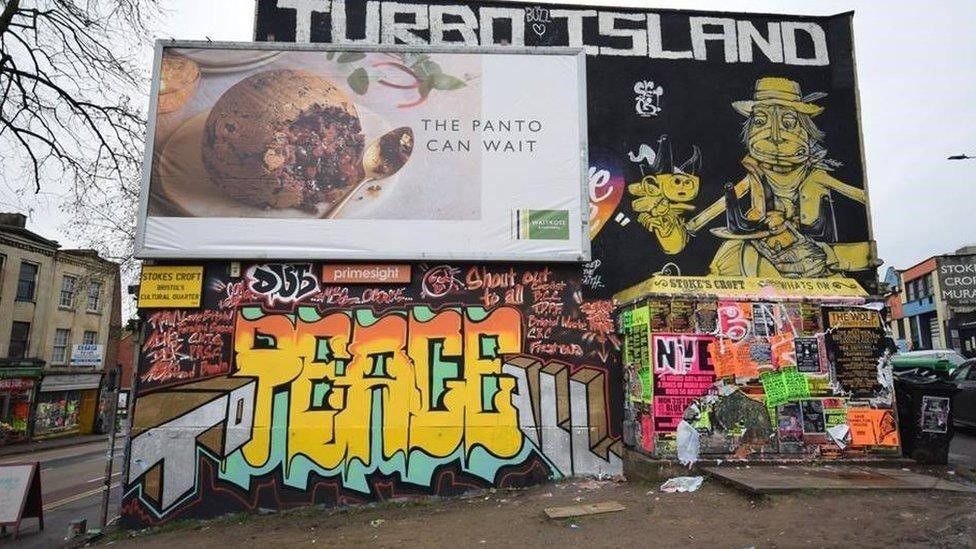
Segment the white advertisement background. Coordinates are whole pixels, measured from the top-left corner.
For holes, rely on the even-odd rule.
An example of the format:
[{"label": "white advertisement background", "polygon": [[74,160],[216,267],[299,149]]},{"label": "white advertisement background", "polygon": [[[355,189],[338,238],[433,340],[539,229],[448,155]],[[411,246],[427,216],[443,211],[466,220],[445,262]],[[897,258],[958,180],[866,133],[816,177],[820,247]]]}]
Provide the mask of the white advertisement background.
[{"label": "white advertisement background", "polygon": [[[535,152],[481,152],[481,219],[461,220],[396,219],[277,219],[257,218],[149,217],[144,224],[144,244],[139,251],[139,257],[172,258],[488,259],[505,260],[579,261],[589,259],[582,206],[584,161],[583,73],[578,56],[567,54],[457,54],[437,53],[436,56],[475,55],[481,56],[481,117],[485,120],[540,120],[542,128],[538,133],[470,133],[471,114],[457,115],[471,140],[472,151],[482,147],[482,139],[535,139]],[[569,211],[569,240],[517,240],[513,238],[512,213],[517,209]],[[457,174],[443,169],[442,180],[424,181],[428,192],[436,192],[437,185],[458,185]],[[425,147],[424,132],[418,130],[416,147]]]}]

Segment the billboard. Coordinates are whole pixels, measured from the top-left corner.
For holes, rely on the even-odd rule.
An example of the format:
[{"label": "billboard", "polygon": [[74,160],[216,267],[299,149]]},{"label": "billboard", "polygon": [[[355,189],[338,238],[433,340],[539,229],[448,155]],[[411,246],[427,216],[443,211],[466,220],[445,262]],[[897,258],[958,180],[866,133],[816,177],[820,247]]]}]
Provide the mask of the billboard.
[{"label": "billboard", "polygon": [[674,275],[815,278],[849,276],[873,293],[876,288],[875,258],[861,148],[850,13],[828,17],[661,10],[579,5],[425,0],[324,0],[304,3],[257,0],[256,41],[456,45],[466,47],[505,45],[515,48],[583,47],[587,54],[590,231],[594,261],[585,274],[613,292],[629,287],[657,273]]},{"label": "billboard", "polygon": [[570,48],[529,53],[494,49],[461,52],[442,48],[276,46],[271,44],[157,43],[152,110],[137,255],[146,258],[466,259],[573,261],[588,260],[587,216],[584,211],[586,156],[584,55]]},{"label": "billboard", "polygon": [[945,255],[936,257],[937,265],[937,274],[942,299],[948,306],[971,306],[976,305],[976,255]]}]

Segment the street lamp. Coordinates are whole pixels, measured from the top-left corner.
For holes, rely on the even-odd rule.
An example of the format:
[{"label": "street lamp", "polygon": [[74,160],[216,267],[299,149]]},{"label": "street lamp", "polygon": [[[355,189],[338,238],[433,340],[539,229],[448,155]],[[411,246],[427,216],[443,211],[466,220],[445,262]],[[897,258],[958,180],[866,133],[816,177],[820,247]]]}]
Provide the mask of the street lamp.
[{"label": "street lamp", "polygon": [[947,158],[949,160],[957,160],[976,159],[976,156],[972,156],[965,154],[958,154],[956,155],[952,155]]}]

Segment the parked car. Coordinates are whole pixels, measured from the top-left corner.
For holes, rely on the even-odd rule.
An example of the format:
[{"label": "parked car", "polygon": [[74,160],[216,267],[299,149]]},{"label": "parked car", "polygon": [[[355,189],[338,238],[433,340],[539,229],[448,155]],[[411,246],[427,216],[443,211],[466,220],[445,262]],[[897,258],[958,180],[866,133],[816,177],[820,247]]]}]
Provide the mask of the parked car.
[{"label": "parked car", "polygon": [[950,377],[950,381],[956,385],[958,391],[953,400],[954,426],[976,427],[976,360],[970,360],[963,363]]},{"label": "parked car", "polygon": [[944,378],[950,377],[967,359],[954,350],[937,349],[939,350],[925,350],[911,351],[894,355],[890,359],[892,367],[895,371],[915,369],[931,370]]}]

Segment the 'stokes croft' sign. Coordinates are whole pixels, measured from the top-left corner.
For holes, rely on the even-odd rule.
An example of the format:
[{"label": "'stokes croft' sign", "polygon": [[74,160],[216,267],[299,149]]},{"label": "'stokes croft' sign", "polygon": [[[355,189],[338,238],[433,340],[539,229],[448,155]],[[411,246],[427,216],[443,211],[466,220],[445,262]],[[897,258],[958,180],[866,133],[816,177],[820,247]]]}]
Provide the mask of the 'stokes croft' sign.
[{"label": "'stokes croft' sign", "polygon": [[[367,1],[364,16],[348,12],[345,0],[258,0],[258,33],[269,39],[300,42],[365,43],[432,45],[454,44],[467,46],[503,44],[517,46],[537,45],[583,47],[589,55],[638,56],[662,59],[691,59],[704,61],[716,56],[717,50],[709,51],[709,43],[722,44],[720,57],[727,63],[748,62],[763,59],[776,63],[822,66],[830,63],[825,30],[816,22],[792,20],[773,21],[763,25],[733,17],[682,15],[682,21],[663,23],[661,13],[587,9],[569,9],[558,6],[514,7]],[[295,13],[294,25],[278,26],[293,19],[285,16],[286,10]]]}]

